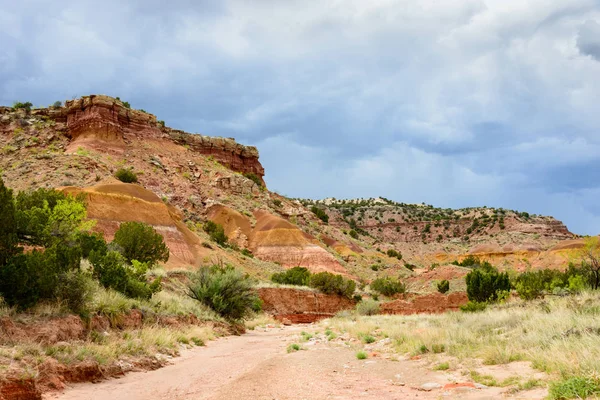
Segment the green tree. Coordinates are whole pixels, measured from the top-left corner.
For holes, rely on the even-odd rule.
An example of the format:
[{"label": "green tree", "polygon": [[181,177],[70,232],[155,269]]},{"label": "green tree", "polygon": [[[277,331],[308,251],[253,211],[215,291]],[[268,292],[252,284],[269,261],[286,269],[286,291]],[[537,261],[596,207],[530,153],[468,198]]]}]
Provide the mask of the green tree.
[{"label": "green tree", "polygon": [[169,250],[164,241],[163,237],[158,233],[150,225],[140,222],[126,222],[121,224],[119,228],[115,234],[113,242],[120,247],[127,263],[131,264],[133,260],[153,265],[160,261],[167,262],[169,258]]},{"label": "green tree", "polygon": [[492,269],[477,268],[470,272],[466,275],[467,295],[470,301],[479,302],[495,302],[498,298],[498,293],[502,291],[510,291],[511,286],[509,278],[507,273],[499,273],[493,266]]},{"label": "green tree", "polygon": [[210,238],[218,244],[224,246],[227,244],[228,238],[225,233],[223,226],[214,222],[209,220],[209,221],[205,222],[203,226],[204,231],[209,234]]},{"label": "green tree", "polygon": [[312,206],[311,209],[312,212],[320,219],[325,223],[327,224],[329,220],[329,216],[328,215],[324,210],[316,206]]},{"label": "green tree", "polygon": [[578,255],[581,259],[582,267],[588,279],[589,284],[593,290],[598,290],[600,287],[600,238],[597,236],[586,238],[584,242],[584,246]]},{"label": "green tree", "polygon": [[17,232],[20,242],[32,245],[48,247],[54,244],[72,241],[79,232],[89,231],[96,222],[87,220],[86,210],[83,198],[70,196],[54,190],[39,189],[35,191],[19,193],[16,197],[16,218]]},{"label": "green tree", "polygon": [[15,206],[12,191],[5,186],[3,181],[0,177],[0,266],[4,265],[13,256],[19,252],[16,225]]}]

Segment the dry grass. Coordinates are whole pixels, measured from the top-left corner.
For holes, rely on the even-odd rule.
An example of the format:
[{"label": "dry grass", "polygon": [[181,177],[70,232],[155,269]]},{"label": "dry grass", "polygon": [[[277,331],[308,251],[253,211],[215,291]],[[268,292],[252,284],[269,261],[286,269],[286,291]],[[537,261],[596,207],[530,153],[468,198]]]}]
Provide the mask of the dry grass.
[{"label": "dry grass", "polygon": [[247,330],[253,330],[258,327],[265,327],[268,325],[279,327],[281,326],[280,322],[276,320],[271,316],[265,313],[255,315],[252,319],[246,320],[244,324]]},{"label": "dry grass", "polygon": [[40,365],[51,359],[56,359],[61,364],[70,365],[86,361],[94,361],[101,365],[109,365],[118,361],[133,362],[137,359],[144,358],[156,359],[160,362],[164,361],[165,356],[178,356],[180,349],[204,345],[207,341],[215,338],[216,334],[211,325],[206,326],[164,327],[148,326],[137,330],[123,331],[100,332],[92,331],[84,341],[77,341],[69,343],[61,342],[49,345],[28,342],[18,344],[14,346],[0,346],[0,379],[9,375],[22,377],[25,373],[28,377],[37,378]]},{"label": "dry grass", "polygon": [[391,338],[392,351],[409,355],[430,353],[437,349],[460,360],[481,359],[485,365],[504,364],[520,360],[531,361],[534,368],[548,373],[554,377],[586,376],[600,370],[600,293],[586,293],[575,297],[554,298],[528,303],[517,301],[493,307],[481,313],[448,313],[439,315],[387,316],[353,316],[349,318],[334,318],[323,322],[327,327],[342,332],[347,332],[356,339],[370,334],[379,339],[387,337]]}]

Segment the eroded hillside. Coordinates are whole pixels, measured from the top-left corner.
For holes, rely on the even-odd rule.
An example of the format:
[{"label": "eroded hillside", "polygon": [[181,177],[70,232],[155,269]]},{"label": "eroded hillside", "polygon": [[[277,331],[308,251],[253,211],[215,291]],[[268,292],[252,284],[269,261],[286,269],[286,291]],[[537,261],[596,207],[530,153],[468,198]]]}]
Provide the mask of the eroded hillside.
[{"label": "eroded hillside", "polygon": [[[500,209],[478,208],[455,210],[397,203],[384,199],[365,201],[298,201],[270,192],[264,185],[264,171],[256,148],[239,144],[234,139],[204,136],[171,129],[147,111],[133,109],[119,99],[100,95],[68,101],[64,105],[30,110],[0,107],[0,140],[2,177],[13,189],[22,190],[48,187],[86,194],[90,217],[98,221],[96,228],[110,239],[121,222],[135,220],[147,222],[164,235],[171,252],[168,268],[190,268],[219,259],[239,265],[254,275],[264,279],[284,268],[301,265],[315,271],[329,271],[367,281],[382,275],[401,275],[416,282],[425,279],[432,264],[448,264],[469,254],[476,254],[492,260],[501,267],[565,266],[571,250],[580,244],[563,224],[555,219]],[[232,247],[217,246],[200,227],[209,219],[223,225]],[[121,183],[112,177],[120,168],[131,169],[137,176],[138,184]],[[330,218],[326,224],[311,211],[312,205],[324,209]],[[400,251],[401,257],[386,255],[389,249]],[[464,271],[457,269],[448,273],[461,277]]]}]

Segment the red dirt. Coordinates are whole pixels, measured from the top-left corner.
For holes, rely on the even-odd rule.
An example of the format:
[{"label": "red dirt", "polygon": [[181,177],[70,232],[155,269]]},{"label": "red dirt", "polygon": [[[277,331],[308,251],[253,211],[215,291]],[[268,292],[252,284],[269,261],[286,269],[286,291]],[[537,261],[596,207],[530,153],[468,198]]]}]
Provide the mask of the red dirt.
[{"label": "red dirt", "polygon": [[42,393],[36,385],[33,379],[23,379],[23,380],[8,382],[0,382],[0,400],[42,400]]}]

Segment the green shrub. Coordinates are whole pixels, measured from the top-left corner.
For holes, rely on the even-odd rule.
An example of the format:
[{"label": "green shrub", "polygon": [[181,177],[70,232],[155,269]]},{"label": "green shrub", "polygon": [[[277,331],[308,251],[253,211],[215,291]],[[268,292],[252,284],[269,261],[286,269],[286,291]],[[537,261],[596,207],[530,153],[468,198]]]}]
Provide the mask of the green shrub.
[{"label": "green shrub", "polygon": [[192,298],[201,302],[228,320],[236,321],[243,320],[252,313],[252,308],[256,301],[257,295],[253,288],[253,284],[250,277],[231,267],[210,266],[212,267],[202,267],[196,274],[192,276],[191,281],[188,287],[188,295]]},{"label": "green shrub", "polygon": [[568,290],[574,292],[578,292],[584,289],[588,283],[584,276],[585,272],[571,264],[566,271],[562,271],[549,269],[545,269],[536,271],[528,271],[518,275],[515,281],[515,288],[520,297],[525,300],[530,300],[542,297],[547,293],[560,292],[560,289]]},{"label": "green shrub", "polygon": [[252,181],[258,186],[262,188],[264,185],[260,177],[253,173],[244,173],[243,176]]},{"label": "green shrub", "polygon": [[449,285],[449,281],[447,280],[443,280],[437,283],[437,289],[440,293],[444,294],[448,292],[450,287]]},{"label": "green shrub", "polygon": [[329,217],[327,213],[322,209],[316,206],[312,206],[311,208],[311,212],[312,212],[321,220],[325,223],[327,224],[329,220]]},{"label": "green shrub", "polygon": [[366,352],[361,350],[356,353],[356,357],[358,360],[362,360],[367,359],[368,356]]},{"label": "green shrub", "polygon": [[370,287],[375,291],[385,296],[392,296],[399,293],[405,293],[406,289],[405,285],[397,279],[387,277],[383,278],[379,278],[370,283]]},{"label": "green shrub", "polygon": [[210,238],[218,244],[224,246],[227,244],[228,238],[225,233],[223,226],[214,222],[209,220],[209,221],[205,222],[203,226],[204,231],[209,234]]},{"label": "green shrub", "polygon": [[285,284],[303,286],[308,286],[311,274],[307,268],[301,267],[295,267],[283,272],[273,274],[271,277],[271,281],[281,284]]},{"label": "green shrub", "polygon": [[317,289],[326,294],[335,294],[351,298],[356,288],[356,284],[353,280],[347,279],[341,276],[327,272],[323,272],[311,275],[309,282],[309,286]]},{"label": "green shrub", "polygon": [[404,263],[404,267],[410,270],[410,271],[414,271],[414,270],[416,267],[416,265],[407,263]]},{"label": "green shrub", "polygon": [[62,107],[62,101],[56,101],[52,104],[52,108],[58,108]]},{"label": "green shrub", "polygon": [[293,343],[294,344],[290,344],[287,348],[287,352],[290,353],[295,352],[301,350],[301,348],[299,344]]},{"label": "green shrub", "polygon": [[485,310],[487,306],[487,303],[482,303],[474,301],[470,301],[464,305],[460,306],[461,311],[466,312],[477,312]]},{"label": "green shrub", "polygon": [[250,258],[254,258],[254,256],[252,252],[249,249],[245,248],[241,250],[241,254],[245,256]]},{"label": "green shrub", "polygon": [[359,236],[357,232],[353,229],[349,231],[349,234],[352,238],[357,239],[358,239]]},{"label": "green shrub", "polygon": [[282,204],[281,200],[277,199],[274,199],[273,201],[273,205],[278,208],[282,206]]},{"label": "green shrub", "polygon": [[92,251],[103,253],[107,253],[107,245],[102,235],[98,233],[83,232],[77,235],[77,239],[81,252],[82,258],[87,259]]},{"label": "green shrub", "polygon": [[370,335],[363,335],[361,339],[365,344],[370,344],[375,342],[376,340],[376,338]]},{"label": "green shrub", "polygon": [[94,291],[97,286],[90,275],[79,270],[70,270],[60,276],[58,285],[56,289],[56,298],[66,303],[68,308],[75,313],[82,314],[87,313],[89,304],[91,303]]},{"label": "green shrub", "polygon": [[365,299],[359,302],[358,302],[356,306],[356,310],[359,315],[368,316],[379,314],[380,311],[379,304],[376,300],[370,299]]},{"label": "green shrub", "polygon": [[499,273],[495,268],[491,267],[491,269],[487,269],[477,268],[470,272],[466,275],[467,293],[469,300],[482,303],[489,302],[493,302],[498,300],[498,292],[506,291],[510,291],[511,287],[509,278],[507,273]]},{"label": "green shrub", "polygon": [[141,299],[149,299],[152,295],[161,289],[161,279],[159,278],[150,284],[145,281],[145,273],[147,270],[147,264],[133,260],[131,265],[127,264],[127,260],[118,251],[109,251],[103,254],[101,252],[91,251],[89,259],[93,267],[93,275],[100,283],[104,287],[113,289],[129,297]]},{"label": "green shrub", "polygon": [[127,183],[137,183],[138,181],[136,173],[132,171],[134,170],[124,168],[120,168],[114,173],[115,178],[122,182]]},{"label": "green shrub", "polygon": [[433,369],[436,370],[442,371],[447,370],[451,367],[450,366],[448,362],[442,362],[434,367]]},{"label": "green shrub", "polygon": [[33,105],[31,102],[24,102],[26,103],[20,102],[15,102],[12,107],[13,109],[14,110],[23,109],[27,111],[28,112],[30,111]]},{"label": "green shrub", "polygon": [[398,260],[401,260],[402,258],[402,254],[399,252],[393,249],[389,249],[388,251],[387,249],[387,255],[390,257],[398,258]]},{"label": "green shrub", "polygon": [[142,263],[146,263],[153,265],[160,261],[167,262],[169,258],[169,250],[160,234],[156,232],[154,228],[147,224],[139,222],[123,222],[115,234],[113,242],[119,246],[126,261],[131,264],[133,259]]}]

